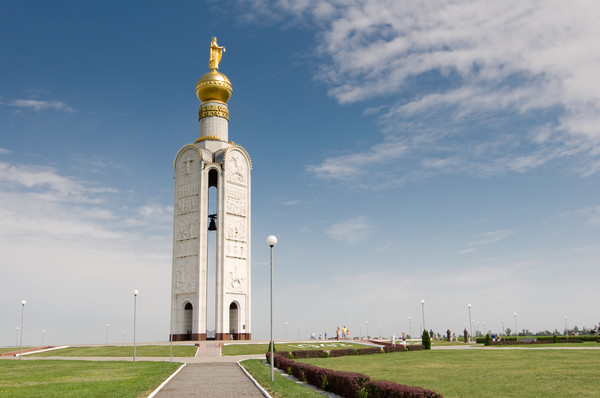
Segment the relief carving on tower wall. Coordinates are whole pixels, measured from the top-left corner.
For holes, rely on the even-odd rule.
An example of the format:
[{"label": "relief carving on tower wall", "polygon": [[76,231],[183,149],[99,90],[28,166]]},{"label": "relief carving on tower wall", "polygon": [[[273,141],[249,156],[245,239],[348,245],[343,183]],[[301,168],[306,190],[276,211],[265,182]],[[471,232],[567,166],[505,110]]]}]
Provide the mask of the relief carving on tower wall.
[{"label": "relief carving on tower wall", "polygon": [[183,257],[194,256],[198,255],[199,250],[199,246],[198,239],[190,239],[186,240],[176,241],[176,247],[175,252],[177,257]]},{"label": "relief carving on tower wall", "polygon": [[197,272],[197,266],[198,260],[197,256],[176,258],[175,263],[175,286],[178,293],[194,292],[198,290],[197,280],[194,276]]},{"label": "relief carving on tower wall", "polygon": [[242,185],[247,185],[248,171],[248,164],[247,160],[241,153],[237,151],[232,150],[227,152],[225,169],[226,173],[226,177],[227,181]]},{"label": "relief carving on tower wall", "polygon": [[247,189],[233,186],[229,186],[227,189],[226,199],[225,202],[226,212],[230,214],[239,216],[246,217],[248,213]]},{"label": "relief carving on tower wall", "polygon": [[246,259],[248,252],[247,244],[243,242],[236,242],[227,240],[225,244],[225,256],[233,258]]},{"label": "relief carving on tower wall", "polygon": [[176,236],[176,240],[184,240],[189,239],[198,238],[199,234],[199,222],[197,213],[192,213],[188,214],[179,215],[176,222],[177,228],[175,231]]},{"label": "relief carving on tower wall", "polygon": [[242,293],[247,291],[247,278],[246,263],[243,261],[229,260],[228,262],[226,275],[225,282],[225,288],[228,293]]},{"label": "relief carving on tower wall", "polygon": [[198,290],[198,275],[199,235],[200,183],[202,160],[196,147],[187,147],[182,150],[176,159],[175,178],[175,206],[174,235],[175,239],[174,248],[174,287],[177,293],[190,293]]},{"label": "relief carving on tower wall", "polygon": [[247,232],[246,219],[238,217],[228,217],[228,224],[225,233],[225,238],[232,241],[245,242],[247,241]]},{"label": "relief carving on tower wall", "polygon": [[175,210],[175,214],[178,215],[188,213],[195,212],[199,210],[199,200],[198,196],[193,196],[191,197],[177,199],[176,204]]},{"label": "relief carving on tower wall", "polygon": [[[176,184],[178,188],[197,185],[199,179],[202,166],[202,158],[196,147],[188,147],[179,154],[176,161],[176,168],[175,172],[176,176]],[[175,193],[179,195],[179,191]]]}]

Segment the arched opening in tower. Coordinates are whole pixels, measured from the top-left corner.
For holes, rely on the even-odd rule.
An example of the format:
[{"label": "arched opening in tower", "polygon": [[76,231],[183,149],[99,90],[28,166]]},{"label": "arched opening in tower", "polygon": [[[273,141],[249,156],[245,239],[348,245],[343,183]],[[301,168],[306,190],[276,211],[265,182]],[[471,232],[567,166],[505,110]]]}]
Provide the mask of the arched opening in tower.
[{"label": "arched opening in tower", "polygon": [[237,340],[239,339],[238,332],[239,334],[239,322],[238,317],[239,307],[236,302],[231,302],[229,309],[229,332],[232,339]]},{"label": "arched opening in tower", "polygon": [[[207,241],[207,270],[206,313],[206,333],[207,339],[214,339],[216,331],[216,267],[216,255],[217,249],[216,244],[218,231],[209,231]],[[218,180],[218,172],[215,168],[208,172],[208,183],[209,187],[208,194],[208,215],[217,214],[216,222],[219,226],[219,215],[217,210]]]},{"label": "arched opening in tower", "polygon": [[186,337],[185,340],[192,340],[193,318],[193,305],[189,302],[187,302],[184,307],[184,329]]}]

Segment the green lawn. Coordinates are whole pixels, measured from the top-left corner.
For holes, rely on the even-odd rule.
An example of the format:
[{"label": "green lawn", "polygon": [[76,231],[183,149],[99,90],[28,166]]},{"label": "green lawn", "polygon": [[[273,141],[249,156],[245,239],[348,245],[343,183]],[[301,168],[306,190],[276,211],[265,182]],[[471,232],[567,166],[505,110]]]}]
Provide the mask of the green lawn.
[{"label": "green lawn", "polygon": [[[343,342],[323,342],[318,341],[313,343],[275,343],[275,351],[284,351],[319,350],[330,351],[335,349],[352,348],[365,348],[365,345],[342,341]],[[236,344],[226,345],[222,347],[222,355],[225,356],[241,355],[264,354],[268,351],[268,343],[266,344]]]},{"label": "green lawn", "polygon": [[600,378],[597,373],[600,368],[600,351],[594,350],[443,350],[439,351],[422,351],[320,359],[309,359],[301,361],[332,369],[368,374],[372,379],[387,380],[408,385],[424,387],[441,393],[446,398],[461,397],[597,397],[600,390]]},{"label": "green lawn", "polygon": [[48,360],[1,360],[0,365],[0,394],[3,398],[14,397],[118,397],[145,397],[151,392],[181,365],[177,363],[161,362],[123,362],[105,361],[101,362],[83,361]]},{"label": "green lawn", "polygon": [[[507,345],[503,347],[507,347],[530,348],[538,348],[561,347],[575,348],[586,347],[592,347],[596,348],[600,346],[597,342],[581,342],[579,343],[559,343],[537,344],[533,344],[511,345]],[[484,345],[478,344],[479,347]],[[494,347],[499,347],[497,346],[491,346]]]},{"label": "green lawn", "polygon": [[274,381],[271,383],[270,376],[270,367],[264,364],[264,360],[252,359],[240,362],[243,367],[247,370],[272,397],[299,398],[309,397],[310,398],[322,398],[322,395],[289,379],[286,378],[277,372],[277,369],[274,370]]},{"label": "green lawn", "polygon": [[[15,351],[19,351],[20,348],[18,347],[0,347],[0,353],[11,352]],[[25,347],[24,348],[25,350]]]},{"label": "green lawn", "polygon": [[[27,355],[27,357],[53,357],[57,356],[74,357],[133,357],[133,346],[100,346],[98,347],[71,347],[53,350]],[[136,357],[170,357],[170,345],[154,345],[152,346],[136,346]],[[197,349],[195,346],[173,345],[173,357],[193,357]]]}]

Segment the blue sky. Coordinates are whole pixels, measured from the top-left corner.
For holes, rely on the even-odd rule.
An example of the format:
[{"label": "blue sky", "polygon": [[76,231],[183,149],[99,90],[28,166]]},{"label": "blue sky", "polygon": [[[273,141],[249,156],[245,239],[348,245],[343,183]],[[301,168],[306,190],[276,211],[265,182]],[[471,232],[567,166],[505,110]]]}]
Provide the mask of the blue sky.
[{"label": "blue sky", "polygon": [[47,343],[103,343],[108,321],[110,341],[131,340],[133,289],[139,289],[138,341],[167,340],[169,329],[173,169],[174,154],[198,136],[196,82],[208,69],[208,45],[213,35],[227,49],[219,69],[232,81],[229,138],[247,149],[253,161],[252,220],[252,333],[255,338],[268,339],[268,249],[264,238],[275,233],[275,338],[294,337],[305,337],[347,325],[354,336],[368,324],[370,335],[408,332],[410,316],[416,331],[422,326],[421,300],[425,299],[425,325],[439,332],[468,329],[468,303],[481,331],[513,327],[516,312],[519,330],[563,330],[565,315],[571,328],[597,325],[597,282],[600,278],[600,76],[600,28],[594,19],[600,7],[595,1],[523,1],[509,4],[483,1],[304,1],[146,2],[1,2],[0,7],[0,290],[0,345],[13,345],[20,320],[20,300],[26,299],[24,344],[37,344],[44,329]]}]

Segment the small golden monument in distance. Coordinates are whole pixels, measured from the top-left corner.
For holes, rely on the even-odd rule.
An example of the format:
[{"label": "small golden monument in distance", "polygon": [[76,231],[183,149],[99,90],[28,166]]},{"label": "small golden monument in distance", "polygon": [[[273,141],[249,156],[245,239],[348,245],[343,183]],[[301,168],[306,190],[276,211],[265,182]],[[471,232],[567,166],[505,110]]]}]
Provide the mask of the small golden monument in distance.
[{"label": "small golden monument in distance", "polygon": [[226,103],[229,99],[233,91],[231,83],[225,75],[217,71],[224,51],[226,47],[217,45],[217,38],[213,36],[210,46],[209,66],[210,72],[209,72],[202,76],[196,85],[196,94],[202,103],[209,102],[215,102]]}]

